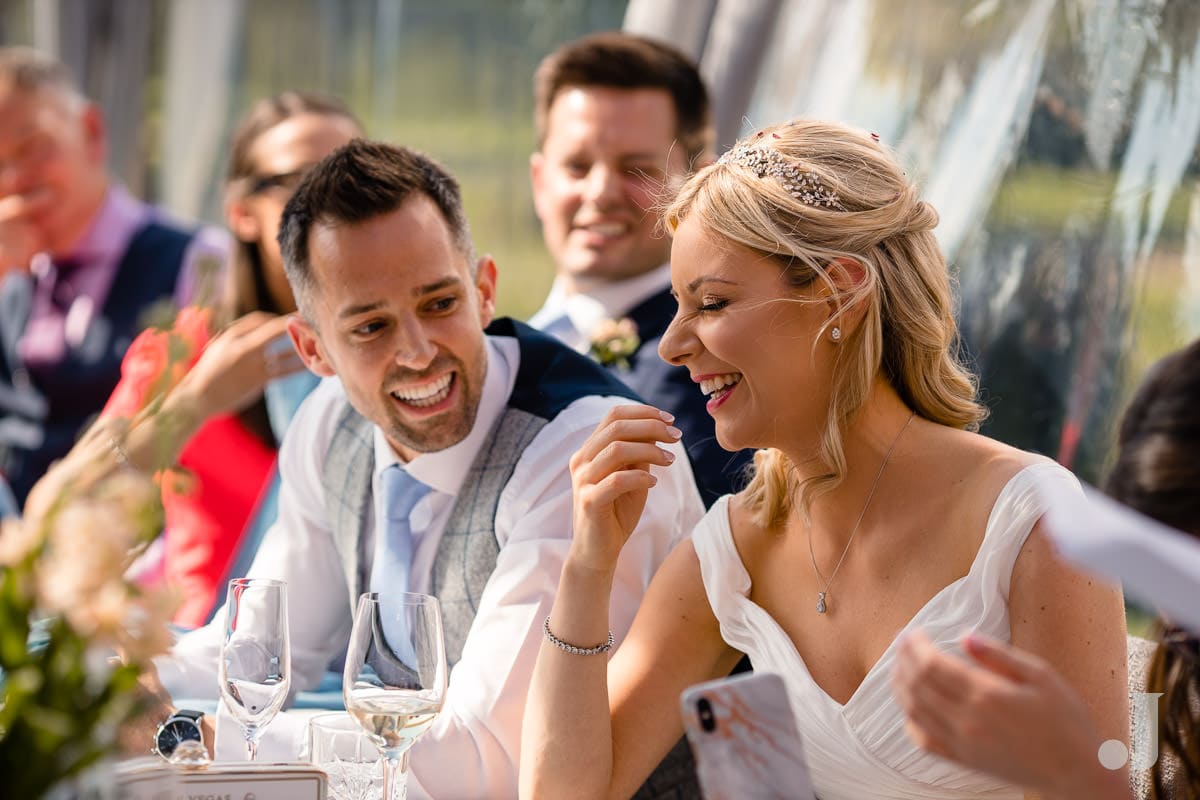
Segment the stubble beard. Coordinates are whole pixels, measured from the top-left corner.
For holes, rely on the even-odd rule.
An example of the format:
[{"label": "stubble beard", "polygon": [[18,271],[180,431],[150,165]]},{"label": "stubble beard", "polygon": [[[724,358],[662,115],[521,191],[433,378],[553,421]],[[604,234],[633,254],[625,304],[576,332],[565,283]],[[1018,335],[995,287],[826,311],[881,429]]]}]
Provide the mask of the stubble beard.
[{"label": "stubble beard", "polygon": [[[431,453],[447,449],[464,440],[473,429],[479,408],[484,368],[480,369],[478,382],[469,374],[466,364],[457,358],[449,359],[454,375],[455,385],[453,389],[457,396],[457,405],[443,412],[436,418],[429,420],[429,426],[414,425],[404,420],[403,414],[395,407],[396,400],[386,391],[383,398],[387,412],[387,430],[389,439],[417,453]],[[447,365],[444,361],[431,371],[440,371]],[[386,385],[394,385],[394,379],[389,378]]]}]

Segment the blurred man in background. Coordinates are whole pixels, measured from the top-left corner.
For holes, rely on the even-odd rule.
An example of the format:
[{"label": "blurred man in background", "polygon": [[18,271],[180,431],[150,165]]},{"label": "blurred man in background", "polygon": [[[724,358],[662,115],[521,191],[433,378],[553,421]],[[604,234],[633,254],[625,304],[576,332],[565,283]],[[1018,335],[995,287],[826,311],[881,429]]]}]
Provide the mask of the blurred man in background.
[{"label": "blurred man in background", "polygon": [[708,95],[695,64],[674,48],[642,37],[613,32],[590,35],[563,46],[544,59],[535,74],[535,123],[540,146],[530,159],[535,208],[542,224],[544,240],[556,266],[556,280],[542,308],[531,319],[531,324],[606,365],[651,404],[675,414],[705,505],[738,488],[750,452],[730,454],[719,447],[704,396],[685,368],[662,361],[657,346],[677,308],[670,291],[670,240],[660,228],[655,203],[694,170],[713,161]]},{"label": "blurred man in background", "polygon": [[162,219],[154,209],[133,199],[108,173],[105,123],[100,109],[79,93],[62,63],[29,48],[0,48],[0,476],[9,482],[19,504],[50,464],[67,452],[86,423],[101,409],[118,381],[122,356],[134,336],[147,324],[149,311],[169,303],[180,306],[197,298],[206,264],[217,270],[224,259],[223,242],[208,235],[198,236]]}]

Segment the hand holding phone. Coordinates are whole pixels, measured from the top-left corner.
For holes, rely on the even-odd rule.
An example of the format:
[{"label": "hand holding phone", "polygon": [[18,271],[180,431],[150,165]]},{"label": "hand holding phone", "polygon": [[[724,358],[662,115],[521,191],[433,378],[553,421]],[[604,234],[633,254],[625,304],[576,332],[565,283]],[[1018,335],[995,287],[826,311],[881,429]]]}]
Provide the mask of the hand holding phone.
[{"label": "hand holding phone", "polygon": [[687,737],[695,758],[700,785],[707,800],[816,800],[795,720],[783,681],[778,675],[770,673],[745,673],[689,687],[681,694],[681,704]]}]

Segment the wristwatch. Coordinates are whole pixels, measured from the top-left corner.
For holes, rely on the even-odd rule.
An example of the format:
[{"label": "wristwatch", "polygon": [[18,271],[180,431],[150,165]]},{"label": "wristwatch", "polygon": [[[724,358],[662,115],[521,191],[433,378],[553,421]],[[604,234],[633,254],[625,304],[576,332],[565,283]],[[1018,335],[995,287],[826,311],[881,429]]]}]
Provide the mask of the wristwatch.
[{"label": "wristwatch", "polygon": [[189,740],[196,741],[203,745],[203,735],[200,721],[204,715],[202,711],[179,709],[158,727],[155,737],[153,752],[168,760],[181,742]]}]

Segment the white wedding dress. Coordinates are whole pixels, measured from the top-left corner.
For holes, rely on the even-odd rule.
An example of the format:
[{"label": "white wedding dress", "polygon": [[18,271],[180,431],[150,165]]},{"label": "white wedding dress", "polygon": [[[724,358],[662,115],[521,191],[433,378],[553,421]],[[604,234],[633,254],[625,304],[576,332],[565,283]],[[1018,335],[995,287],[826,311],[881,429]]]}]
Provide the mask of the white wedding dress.
[{"label": "white wedding dress", "polygon": [[[955,798],[1021,798],[1023,793],[1014,786],[917,749],[904,729],[905,718],[891,691],[890,679],[896,657],[897,639],[889,646],[845,705],[839,704],[815,683],[789,637],[767,612],[748,598],[751,581],[735,548],[728,520],[728,495],[717,502],[694,530],[692,539],[700,564],[706,592],[726,642],[749,656],[755,670],[779,673],[785,682],[803,741],[814,785],[820,800],[869,800],[873,798],[932,800]],[[1008,596],[1011,573],[1019,551],[1043,510],[1034,485],[1065,481],[1078,488],[1075,476],[1055,463],[1040,463],[1024,468],[1008,482],[995,500],[982,544],[968,573],[933,596],[901,631],[920,626],[940,649],[956,649],[963,633],[974,630],[1005,641],[1010,639]]]}]

